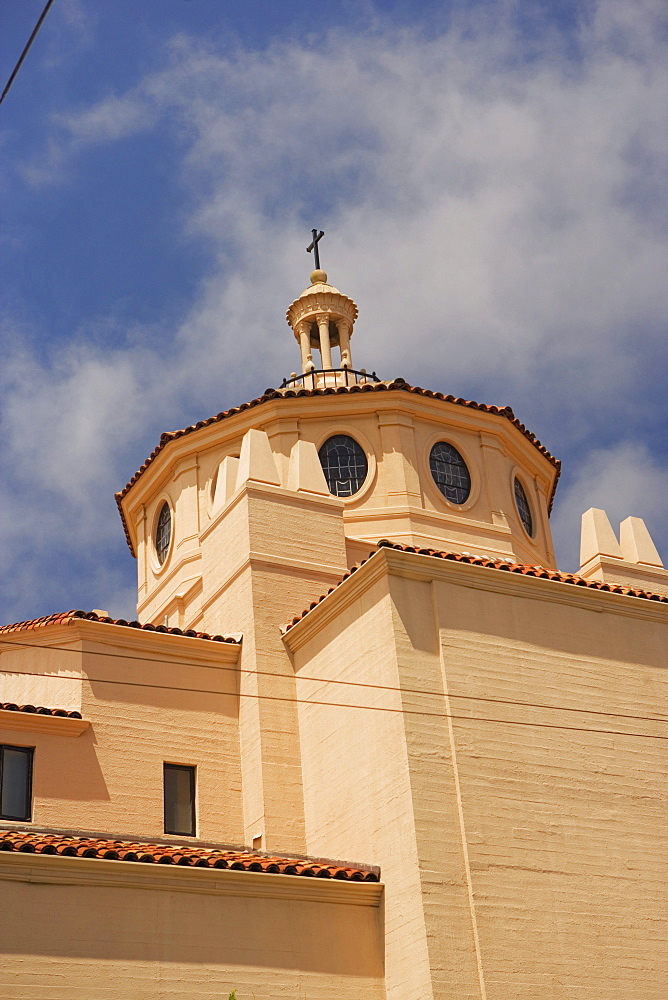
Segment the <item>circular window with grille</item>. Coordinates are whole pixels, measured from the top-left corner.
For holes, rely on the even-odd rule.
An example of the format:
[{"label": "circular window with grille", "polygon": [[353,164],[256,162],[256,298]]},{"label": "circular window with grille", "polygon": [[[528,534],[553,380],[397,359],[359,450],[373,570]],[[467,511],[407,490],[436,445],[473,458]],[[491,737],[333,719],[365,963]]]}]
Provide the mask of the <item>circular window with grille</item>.
[{"label": "circular window with grille", "polygon": [[340,434],[331,437],[323,444],[318,453],[328,487],[333,495],[344,498],[352,496],[360,490],[367,476],[368,470],[367,458],[361,446],[352,438],[346,435]]},{"label": "circular window with grille", "polygon": [[514,478],[514,492],[517,509],[522,523],[529,536],[533,538],[533,519],[530,506],[524,489],[518,478]]},{"label": "circular window with grille", "polygon": [[158,560],[161,566],[165,562],[170,546],[172,527],[172,517],[169,505],[166,501],[163,504],[159,514],[155,534],[155,547]]},{"label": "circular window with grille", "polygon": [[455,504],[463,504],[468,500],[471,489],[471,481],[469,471],[463,457],[453,445],[442,441],[435,443],[430,452],[430,470],[435,483],[440,491],[446,499]]}]

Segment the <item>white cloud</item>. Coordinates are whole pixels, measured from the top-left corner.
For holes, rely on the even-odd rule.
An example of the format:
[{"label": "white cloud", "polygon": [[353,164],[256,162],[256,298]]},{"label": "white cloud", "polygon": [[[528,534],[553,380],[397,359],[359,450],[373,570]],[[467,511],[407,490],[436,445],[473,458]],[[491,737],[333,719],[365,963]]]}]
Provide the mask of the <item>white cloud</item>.
[{"label": "white cloud", "polygon": [[[583,62],[575,67],[555,50],[534,66],[512,58],[520,43],[510,30],[466,38],[454,31],[428,42],[409,32],[389,32],[359,39],[337,31],[317,50],[293,44],[224,56],[186,38],[174,40],[169,68],[146,78],[128,96],[112,97],[81,114],[62,119],[74,143],[110,141],[155,124],[159,113],[177,135],[183,151],[184,186],[199,193],[189,230],[206,236],[225,256],[225,266],[195,305],[190,325],[194,338],[212,295],[224,311],[229,286],[235,321],[252,324],[258,306],[254,262],[262,245],[264,283],[294,236],[296,217],[327,204],[328,225],[338,236],[324,249],[333,278],[362,300],[367,353],[389,368],[404,364],[409,353],[428,372],[435,343],[448,348],[450,377],[455,379],[476,367],[517,380],[520,356],[529,373],[547,358],[557,372],[578,365],[577,377],[563,380],[562,394],[586,381],[602,406],[611,388],[628,390],[631,367],[619,358],[636,359],[638,330],[651,339],[662,328],[668,297],[663,278],[668,267],[667,235],[652,219],[651,190],[659,175],[651,167],[668,153],[668,139],[660,124],[668,76],[657,42],[645,27],[653,5],[642,5],[644,18],[623,3],[606,4],[582,35]],[[401,330],[411,330],[413,340],[408,353]],[[617,51],[616,40],[621,31],[628,51]],[[296,272],[291,287],[304,279]]]},{"label": "white cloud", "polygon": [[[85,318],[74,342],[54,360],[15,356],[7,375],[5,438],[11,468],[20,468],[24,490],[56,492],[77,524],[69,529],[78,544],[94,545],[119,526],[95,517],[101,490],[119,486],[148,424],[173,426],[201,402],[202,416],[256,394],[296,366],[299,352],[283,319],[286,304],[304,285],[310,265],[302,250],[311,224],[328,230],[322,254],[332,281],[360,303],[361,315],[352,345],[356,364],[459,394],[462,385],[489,386],[493,401],[540,414],[544,428],[591,455],[558,504],[557,527],[561,550],[569,553],[582,507],[605,505],[617,517],[615,477],[629,456],[626,442],[597,451],[597,435],[625,410],[627,421],[619,436],[638,435],[633,402],[652,387],[668,304],[668,237],[658,206],[668,143],[663,121],[668,74],[661,29],[666,18],[659,4],[615,1],[600,4],[578,37],[579,56],[566,55],[558,36],[546,34],[538,54],[524,60],[527,43],[502,19],[486,25],[480,16],[437,37],[377,27],[363,36],[336,30],[320,43],[276,43],[267,50],[220,53],[198,39],[174,38],[165,70],[145,76],[132,90],[54,120],[51,154],[40,181],[90,145],[112,144],[157,126],[168,131],[178,152],[184,195],[184,233],[209,245],[213,259],[185,321],[176,330],[138,333],[122,351],[80,347],[94,318]],[[635,445],[637,498],[665,484],[665,468]],[[667,511],[658,503],[627,512],[661,518]],[[42,507],[36,501],[28,506],[37,525]]]},{"label": "white cloud", "polygon": [[110,142],[131,136],[153,125],[156,116],[152,107],[144,101],[139,101],[132,96],[120,97],[112,94],[99,103],[77,114],[59,115],[55,119],[65,128],[73,139],[85,144],[100,142]]},{"label": "white cloud", "polygon": [[618,526],[627,516],[642,517],[648,526],[665,564],[668,565],[668,468],[659,464],[643,441],[623,441],[609,448],[593,450],[580,461],[578,473],[562,493],[552,526],[560,563],[571,572],[579,567],[579,530],[581,514],[592,506],[606,510],[614,531],[619,535]]}]

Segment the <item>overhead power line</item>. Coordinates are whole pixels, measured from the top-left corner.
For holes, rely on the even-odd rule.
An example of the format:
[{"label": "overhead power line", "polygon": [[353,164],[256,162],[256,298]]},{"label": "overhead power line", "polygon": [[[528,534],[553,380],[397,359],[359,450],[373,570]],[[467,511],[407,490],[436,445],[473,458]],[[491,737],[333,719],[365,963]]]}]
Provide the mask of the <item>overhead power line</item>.
[{"label": "overhead power line", "polygon": [[[203,694],[211,696],[249,698],[259,701],[283,702],[293,705],[308,705],[385,712],[395,714],[472,722],[562,730],[574,732],[632,737],[663,740],[668,740],[668,735],[660,735],[563,725],[563,724],[483,717],[468,715],[457,715],[445,712],[430,712],[413,709],[374,705],[323,701],[312,699],[300,699],[287,696],[271,695],[242,692],[229,693],[210,689],[190,688],[113,679],[87,677],[83,678],[60,676],[58,680],[84,680],[92,684],[103,684],[166,691],[176,691],[191,694]],[[31,674],[18,671],[5,671],[23,676],[42,676],[53,677],[52,674]],[[441,695],[446,700],[448,695]]]},{"label": "overhead power line", "polygon": [[48,0],[18,60],[0,97],[0,104],[3,102],[15,79],[40,29],[54,0]]},{"label": "overhead power line", "polygon": [[[324,701],[313,699],[301,699],[288,696],[260,694],[245,692],[228,692],[189,687],[184,687],[88,676],[83,677],[58,675],[59,680],[84,680],[91,684],[101,684],[194,694],[201,694],[210,696],[248,698],[260,701],[283,702],[292,705],[308,705],[384,712],[409,716],[428,717],[461,721],[549,729],[573,732],[633,737],[668,741],[668,735],[663,735],[574,726],[554,723],[484,717],[472,715],[457,715],[446,712],[432,712],[402,707],[396,708],[388,706]],[[53,678],[54,674],[5,670],[4,674]],[[449,696],[445,694],[440,695],[447,703]],[[655,722],[663,720],[647,718],[646,721]],[[639,722],[643,717],[637,717]]]},{"label": "overhead power line", "polygon": [[[266,670],[207,664],[192,660],[172,659],[170,665],[258,676],[263,676],[278,680],[290,680],[365,689],[371,691],[380,691],[398,693],[402,695],[422,695],[430,697],[443,697],[449,700],[462,700],[538,709],[668,724],[668,717],[645,716],[597,709],[529,702],[520,700],[497,698],[475,694],[461,694],[418,688],[393,686],[292,673],[280,673]],[[95,650],[94,656],[131,660],[135,662],[165,664],[164,657],[137,657],[125,654]],[[127,683],[131,686],[155,687],[141,682],[107,681],[103,678],[93,678],[83,674],[64,678],[94,682],[121,684]],[[4,641],[7,648],[0,653],[14,646],[44,650],[44,645],[11,639]],[[13,673],[18,675],[51,678],[53,673],[4,670],[0,666],[0,673]],[[185,692],[226,694],[226,692],[207,692],[195,688],[161,685],[161,689]],[[80,650],[54,645],[48,649],[80,656]],[[0,647],[3,643],[3,637],[0,633]]]}]

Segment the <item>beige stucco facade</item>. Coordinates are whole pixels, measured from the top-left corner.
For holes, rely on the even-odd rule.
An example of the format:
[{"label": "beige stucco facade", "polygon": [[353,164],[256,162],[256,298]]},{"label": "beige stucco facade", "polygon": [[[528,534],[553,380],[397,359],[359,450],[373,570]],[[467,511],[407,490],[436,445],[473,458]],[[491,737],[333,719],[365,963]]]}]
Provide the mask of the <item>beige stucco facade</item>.
[{"label": "beige stucco facade", "polygon": [[[81,718],[0,709],[0,745],[34,747],[31,821],[1,825],[35,832],[30,853],[0,850],[4,929],[0,998],[209,998],[237,989],[239,1000],[346,996],[410,1000],[572,1000],[659,1000],[668,981],[667,871],[668,575],[643,523],[630,517],[615,535],[603,511],[587,511],[583,521],[581,574],[574,577],[557,573],[548,519],[560,466],[511,413],[352,372],[350,346],[357,307],[315,271],[312,285],[287,311],[300,351],[302,375],[257,401],[165,438],[118,499],[130,546],[138,562],[138,629],[97,616],[25,624],[0,633],[1,702],[68,710]],[[197,829],[190,846],[245,845],[254,870],[171,865],[40,854],[39,831],[179,845],[163,828],[163,764],[196,768]],[[334,434],[353,438],[365,455],[367,474],[350,497],[331,493],[318,452]],[[430,453],[438,441],[455,447],[471,477],[466,500],[453,503],[435,485]],[[362,867],[345,881],[259,870],[267,857],[326,859]],[[159,552],[158,523],[166,504],[172,526],[167,546]],[[520,483],[531,514],[531,532],[520,516],[515,483]],[[363,881],[374,866],[380,866],[380,881]]]},{"label": "beige stucco facade", "polygon": [[37,827],[105,831],[154,837],[164,834],[161,796],[146,794],[149,787],[161,787],[163,762],[198,764],[198,827],[202,840],[236,844],[243,842],[238,716],[238,663],[240,645],[125,628],[94,621],[78,620],[64,625],[47,626],[35,632],[7,636],[0,658],[3,674],[2,701],[77,710],[83,720],[18,713],[2,712],[0,743],[34,746],[33,821]]},{"label": "beige stucco facade", "polygon": [[[668,872],[665,815],[668,787],[665,758],[668,650],[665,606],[416,554],[383,549],[286,635],[297,673],[307,830],[309,849],[317,852],[325,842],[337,853],[373,856],[381,866],[386,887],[386,963],[397,996],[520,998],[588,996],[603,1000],[662,996],[668,978],[666,899]],[[317,778],[327,760],[338,762],[324,790]],[[377,706],[375,710],[334,707],[338,702]],[[355,685],[344,689],[328,681],[334,675]]]},{"label": "beige stucco facade", "polygon": [[110,998],[225,998],[235,988],[239,997],[327,1000],[344,992],[355,1000],[381,1000],[384,996],[381,927],[377,885],[329,883],[286,876],[126,864],[122,862],[2,854],[0,860],[3,905],[0,911],[0,934],[4,959],[0,969],[0,996],[7,1000],[104,1000]]},{"label": "beige stucco facade", "polygon": [[[140,619],[162,623],[164,617],[183,628],[210,627],[203,599],[203,545],[214,521],[219,522],[233,506],[234,495],[249,480],[279,486],[285,502],[289,502],[288,492],[329,494],[318,466],[320,484],[297,485],[290,462],[301,443],[312,447],[311,462],[316,462],[315,452],[334,434],[352,435],[367,454],[369,471],[361,491],[341,502],[341,533],[346,546],[348,565],[366,556],[381,537],[412,544],[485,554],[555,567],[548,512],[557,474],[554,464],[504,416],[391,387],[378,391],[291,395],[278,393],[251,410],[244,410],[169,442],[121,502],[138,565]],[[429,469],[430,448],[442,439],[454,445],[466,461],[471,474],[471,492],[466,504],[454,505],[438,491]],[[152,547],[156,521],[165,501],[174,511],[175,538],[168,562],[160,567]],[[531,539],[520,523],[513,495],[513,479],[520,478],[535,510],[535,535]],[[245,441],[257,467],[237,465]],[[299,540],[304,552],[313,543],[312,535]]]}]

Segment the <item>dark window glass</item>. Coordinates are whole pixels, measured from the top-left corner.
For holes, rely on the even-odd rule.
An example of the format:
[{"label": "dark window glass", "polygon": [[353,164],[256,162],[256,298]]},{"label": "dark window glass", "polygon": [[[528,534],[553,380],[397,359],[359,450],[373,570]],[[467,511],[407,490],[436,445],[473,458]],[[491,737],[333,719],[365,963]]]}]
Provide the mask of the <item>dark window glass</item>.
[{"label": "dark window glass", "polygon": [[460,453],[450,444],[443,442],[439,442],[432,447],[430,454],[430,468],[432,476],[441,493],[450,501],[457,504],[463,504],[469,497],[471,484],[469,471]]},{"label": "dark window glass", "polygon": [[164,763],[164,825],[165,833],[195,836],[195,768],[190,766],[175,765]]},{"label": "dark window glass", "polygon": [[14,819],[31,820],[32,772],[33,748],[6,746],[0,746],[0,817],[4,819]]},{"label": "dark window glass", "polygon": [[160,564],[164,563],[168,552],[171,538],[171,514],[169,506],[165,501],[161,509],[156,530],[156,537],[155,541],[157,554]]},{"label": "dark window glass", "polygon": [[330,492],[339,497],[349,497],[359,491],[367,476],[368,465],[365,453],[355,440],[345,435],[335,435],[327,440],[319,450],[319,457]]},{"label": "dark window glass", "polygon": [[533,523],[531,511],[525,492],[519,480],[515,477],[514,484],[514,491],[516,503],[519,515],[523,525],[529,536],[533,536]]}]

